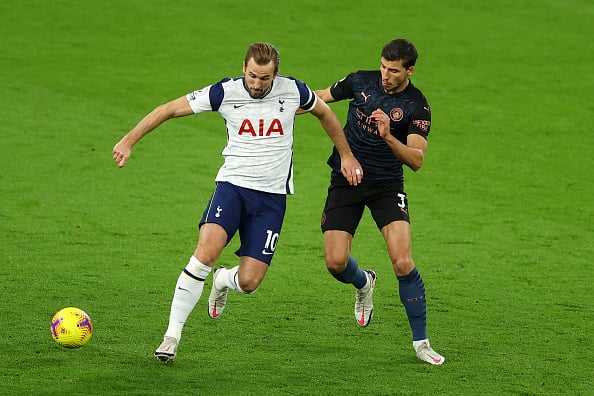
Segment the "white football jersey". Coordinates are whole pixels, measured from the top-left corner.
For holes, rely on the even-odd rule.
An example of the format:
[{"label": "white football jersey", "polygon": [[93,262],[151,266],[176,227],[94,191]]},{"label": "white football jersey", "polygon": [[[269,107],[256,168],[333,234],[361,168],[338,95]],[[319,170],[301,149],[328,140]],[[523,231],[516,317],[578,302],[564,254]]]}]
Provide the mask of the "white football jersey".
[{"label": "white football jersey", "polygon": [[299,108],[308,111],[313,109],[317,100],[316,96],[305,83],[291,78],[277,75],[273,82],[271,91],[264,98],[252,98],[244,86],[244,78],[227,79],[188,94],[187,98],[192,109],[195,114],[208,111],[218,111],[226,122],[227,136],[227,144],[223,150],[224,163],[214,180],[228,182],[241,187],[278,194],[293,194],[293,137],[295,114]]}]

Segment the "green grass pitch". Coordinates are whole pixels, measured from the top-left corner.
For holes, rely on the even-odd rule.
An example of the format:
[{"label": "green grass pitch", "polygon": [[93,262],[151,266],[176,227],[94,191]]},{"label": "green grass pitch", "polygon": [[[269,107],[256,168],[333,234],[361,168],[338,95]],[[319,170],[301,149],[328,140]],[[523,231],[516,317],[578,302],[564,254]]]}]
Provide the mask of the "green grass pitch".
[{"label": "green grass pitch", "polygon": [[[115,1],[85,2],[24,0],[0,3],[0,351],[0,394],[251,395],[584,395],[592,393],[593,355],[594,157],[594,84],[593,3],[588,0],[530,0],[383,2],[316,1],[286,2]],[[119,170],[110,156],[114,143],[154,106],[226,77],[240,75],[244,50],[252,41],[271,41],[281,52],[281,74],[298,77],[314,88],[326,87],[352,70],[378,68],[381,45],[396,37],[408,37],[421,53],[413,80],[432,104],[433,122],[425,165],[418,173],[406,172],[412,223],[414,259],[425,280],[428,296],[428,330],[433,346],[447,357],[443,367],[427,366],[414,357],[407,320],[381,237],[367,216],[354,241],[354,256],[378,273],[374,322],[366,329],[358,329],[352,314],[354,290],[333,280],[324,268],[319,221],[329,175],[325,162],[332,146],[313,115],[298,117],[295,142],[296,195],[288,198],[288,214],[273,265],[258,293],[248,296],[231,294],[225,315],[217,322],[207,318],[206,302],[211,280],[187,325],[175,364],[161,365],[151,357],[165,330],[174,284],[195,246],[196,224],[212,190],[225,138],[223,121],[216,113],[170,121],[137,145],[127,166]],[[49,324],[54,313],[67,305],[85,309],[94,321],[94,334],[88,346],[66,351],[51,340]],[[232,245],[220,260],[229,267],[235,264]],[[346,102],[332,105],[342,123],[345,118]]]}]

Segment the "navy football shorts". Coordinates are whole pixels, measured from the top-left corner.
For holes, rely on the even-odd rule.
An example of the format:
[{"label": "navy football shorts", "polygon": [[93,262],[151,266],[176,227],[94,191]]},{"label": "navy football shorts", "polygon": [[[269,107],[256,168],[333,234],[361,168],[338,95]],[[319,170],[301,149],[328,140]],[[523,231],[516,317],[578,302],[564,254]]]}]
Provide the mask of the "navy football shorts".
[{"label": "navy football shorts", "polygon": [[321,228],[323,232],[330,230],[342,230],[354,235],[363,214],[366,206],[370,209],[371,214],[379,230],[393,221],[403,221],[410,222],[408,207],[407,195],[403,190],[401,182],[379,182],[377,183],[361,184],[354,186],[339,184],[330,184],[321,222]]},{"label": "navy football shorts", "polygon": [[227,231],[227,244],[238,230],[240,238],[240,248],[234,253],[239,257],[248,256],[270,264],[279,238],[286,210],[286,195],[269,193],[243,188],[224,182],[218,182],[205,210],[199,225],[201,226],[206,223],[215,223],[220,225]]}]

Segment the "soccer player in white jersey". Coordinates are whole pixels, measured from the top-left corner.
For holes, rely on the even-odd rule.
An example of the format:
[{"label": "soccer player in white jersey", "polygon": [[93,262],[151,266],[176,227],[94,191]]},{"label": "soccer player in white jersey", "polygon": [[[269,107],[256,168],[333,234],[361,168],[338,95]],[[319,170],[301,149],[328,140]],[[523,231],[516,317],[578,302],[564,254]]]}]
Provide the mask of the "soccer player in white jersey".
[{"label": "soccer player in white jersey", "polygon": [[171,306],[168,326],[163,341],[154,353],[158,360],[168,362],[174,361],[185,322],[201,296],[205,280],[228,242],[238,231],[241,243],[237,253],[240,264],[230,269],[220,266],[215,269],[208,304],[209,317],[217,319],[226,307],[228,289],[241,293],[253,293],[260,285],[270,265],[279,237],[285,213],[286,195],[293,193],[292,144],[295,113],[299,111],[310,112],[316,116],[340,153],[342,173],[352,186],[360,183],[363,176],[362,167],[351,152],[340,123],[330,108],[313,93],[306,84],[298,80],[278,75],[279,53],[272,44],[258,42],[250,45],[243,61],[243,77],[223,80],[159,106],[147,115],[113,147],[113,158],[121,168],[130,158],[132,147],[144,136],[168,119],[211,111],[218,111],[225,120],[228,140],[223,152],[224,162],[215,179],[216,186],[200,221],[197,247],[177,281]]}]

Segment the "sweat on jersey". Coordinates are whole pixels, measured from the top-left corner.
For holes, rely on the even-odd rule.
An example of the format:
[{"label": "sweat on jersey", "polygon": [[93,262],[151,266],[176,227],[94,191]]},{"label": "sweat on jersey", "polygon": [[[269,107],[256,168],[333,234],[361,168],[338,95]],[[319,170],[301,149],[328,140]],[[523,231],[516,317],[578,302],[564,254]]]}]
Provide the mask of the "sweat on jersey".
[{"label": "sweat on jersey", "polygon": [[305,83],[290,77],[278,76],[273,81],[271,91],[263,98],[252,98],[245,87],[243,77],[234,79],[226,78],[217,83],[187,94],[186,98],[195,114],[210,111],[217,111],[225,120],[227,132],[227,143],[222,152],[224,163],[218,172],[215,182],[228,182],[237,186],[265,192],[280,194],[293,194],[293,137],[295,114],[299,108],[310,112],[315,106],[318,98]]}]

